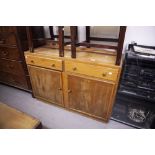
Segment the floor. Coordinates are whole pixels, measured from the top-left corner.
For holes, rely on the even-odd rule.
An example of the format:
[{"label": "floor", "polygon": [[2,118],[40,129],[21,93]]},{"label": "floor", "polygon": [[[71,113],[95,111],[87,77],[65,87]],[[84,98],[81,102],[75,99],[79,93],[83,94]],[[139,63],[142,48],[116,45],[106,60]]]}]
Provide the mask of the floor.
[{"label": "floor", "polygon": [[102,123],[104,122],[97,121],[88,117],[83,116],[77,113],[69,111],[59,107],[53,105],[47,104],[32,97],[30,93],[11,87],[4,85],[0,84],[0,102],[6,103],[6,104],[30,115],[34,117],[39,119],[42,123],[44,128],[61,129],[132,129],[132,127],[111,120],[107,123]]}]

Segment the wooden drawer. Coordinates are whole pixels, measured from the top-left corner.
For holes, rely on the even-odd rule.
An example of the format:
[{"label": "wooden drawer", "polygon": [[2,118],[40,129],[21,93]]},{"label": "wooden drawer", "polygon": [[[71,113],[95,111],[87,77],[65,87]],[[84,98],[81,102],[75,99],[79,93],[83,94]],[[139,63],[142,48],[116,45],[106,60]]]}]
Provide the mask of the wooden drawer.
[{"label": "wooden drawer", "polygon": [[0,58],[3,58],[15,60],[19,60],[20,59],[20,55],[18,49],[16,48],[2,47],[0,47]]},{"label": "wooden drawer", "polygon": [[117,68],[113,68],[101,66],[100,65],[88,64],[81,62],[65,61],[65,71],[75,73],[81,74],[94,77],[105,79],[105,80],[116,81],[118,76],[118,70]]},{"label": "wooden drawer", "polygon": [[26,56],[26,63],[30,65],[38,66],[51,69],[58,70],[62,71],[62,60],[56,59],[47,58],[43,57],[33,56]]},{"label": "wooden drawer", "polygon": [[8,32],[6,33],[11,32],[15,32],[16,28],[15,26],[0,26],[0,33],[5,33]]},{"label": "wooden drawer", "polygon": [[23,67],[21,62],[8,60],[6,59],[0,59],[0,71],[1,71],[14,74],[17,75],[25,75]]},{"label": "wooden drawer", "polygon": [[0,45],[4,45],[2,46],[7,45],[16,45],[17,43],[16,37],[15,33],[0,33]]},{"label": "wooden drawer", "polygon": [[14,86],[20,87],[21,88],[28,89],[27,80],[25,76],[19,76],[9,73],[4,72],[0,72],[0,82]]}]

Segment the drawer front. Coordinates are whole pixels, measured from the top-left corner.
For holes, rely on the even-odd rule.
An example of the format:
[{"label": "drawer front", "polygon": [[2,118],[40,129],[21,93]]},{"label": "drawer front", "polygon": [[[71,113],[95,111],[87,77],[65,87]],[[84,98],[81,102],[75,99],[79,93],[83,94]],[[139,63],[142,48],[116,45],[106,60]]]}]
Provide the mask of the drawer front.
[{"label": "drawer front", "polygon": [[3,58],[15,60],[20,60],[20,56],[19,52],[17,48],[12,48],[4,47],[0,47],[0,58]]},{"label": "drawer front", "polygon": [[30,65],[38,66],[51,69],[58,70],[62,71],[62,60],[56,59],[47,58],[32,56],[26,56],[26,63]]},{"label": "drawer front", "polygon": [[20,87],[26,89],[28,89],[27,81],[25,76],[19,76],[9,73],[4,72],[0,72],[0,82],[5,83],[9,85]]},{"label": "drawer front", "polygon": [[15,26],[0,26],[0,33],[6,33],[11,32],[15,32],[16,28]]},{"label": "drawer front", "polygon": [[100,65],[87,64],[80,62],[65,61],[65,71],[68,71],[69,72],[81,74],[94,77],[105,79],[105,80],[116,81],[118,76],[118,69],[116,69],[108,67],[98,66]]},{"label": "drawer front", "polygon": [[17,44],[16,35],[13,33],[0,33],[0,45],[16,45]]},{"label": "drawer front", "polygon": [[25,75],[23,67],[21,62],[16,61],[12,61],[3,59],[0,59],[0,71],[1,71],[17,75]]}]

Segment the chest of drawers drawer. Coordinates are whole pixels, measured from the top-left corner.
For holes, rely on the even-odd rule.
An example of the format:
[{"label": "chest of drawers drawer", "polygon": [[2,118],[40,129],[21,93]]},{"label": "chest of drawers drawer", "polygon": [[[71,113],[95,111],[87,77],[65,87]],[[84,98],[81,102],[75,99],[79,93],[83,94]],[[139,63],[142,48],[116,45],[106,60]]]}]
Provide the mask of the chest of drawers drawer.
[{"label": "chest of drawers drawer", "polygon": [[16,28],[15,26],[0,26],[0,33],[13,32],[15,32]]},{"label": "chest of drawers drawer", "polygon": [[25,75],[23,68],[22,63],[17,61],[12,61],[4,59],[0,59],[0,71],[1,71],[14,74],[17,75]]},{"label": "chest of drawers drawer", "polygon": [[16,45],[17,43],[16,37],[15,33],[0,33],[0,45]]},{"label": "chest of drawers drawer", "polygon": [[3,58],[15,60],[20,60],[20,56],[19,52],[17,48],[16,48],[2,47],[0,47],[0,58]]},{"label": "chest of drawers drawer", "polygon": [[46,68],[51,69],[62,71],[62,60],[49,58],[32,56],[26,56],[25,59],[26,57],[26,62],[28,65],[32,65]]},{"label": "chest of drawers drawer", "polygon": [[0,82],[9,84],[13,86],[16,86],[21,87],[27,89],[28,89],[27,80],[26,78],[29,78],[25,76],[20,76],[9,73],[3,72],[0,71],[0,76],[1,74],[0,78]]},{"label": "chest of drawers drawer", "polygon": [[99,78],[106,79],[104,80],[116,81],[118,76],[118,69],[116,68],[104,67],[104,66],[89,64],[81,62],[65,61],[65,71],[74,73],[81,74],[94,77]]}]

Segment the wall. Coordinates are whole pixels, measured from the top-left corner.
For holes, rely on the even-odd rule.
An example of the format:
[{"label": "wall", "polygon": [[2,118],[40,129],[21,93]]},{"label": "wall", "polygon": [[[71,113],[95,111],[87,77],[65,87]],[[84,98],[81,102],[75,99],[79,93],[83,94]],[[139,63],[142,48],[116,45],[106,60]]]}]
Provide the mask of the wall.
[{"label": "wall", "polygon": [[[50,38],[50,35],[49,26],[44,26],[44,30],[45,36],[46,38]],[[54,26],[53,28],[54,34],[57,34],[57,28]]]},{"label": "wall", "polygon": [[[124,51],[127,47],[127,45],[133,41],[137,42],[138,44],[142,44],[146,45],[155,46],[155,26],[128,26],[126,32],[126,34],[124,44]],[[79,41],[84,41],[85,39],[85,28],[84,26],[80,26],[78,30],[79,34]],[[49,34],[48,27],[44,27],[45,31],[46,37],[50,37]],[[55,32],[56,32],[55,28],[54,31]],[[111,35],[110,32],[109,35]]]},{"label": "wall", "polygon": [[126,32],[126,34],[124,44],[124,51],[127,47],[127,45],[133,41],[137,42],[137,44],[141,44],[151,46],[155,46],[155,26],[128,26]]},{"label": "wall", "polygon": [[[116,38],[118,37],[119,27],[117,26],[108,26],[100,27],[102,26],[94,27],[92,26],[91,36],[102,37],[112,38]],[[78,28],[78,32],[79,36],[78,37],[80,42],[83,41],[85,41],[86,37],[85,35],[86,33],[85,26],[79,26]],[[45,36],[48,38],[50,38],[49,28],[48,26],[44,26]],[[69,33],[69,26],[65,26],[64,35],[69,35],[70,31]],[[57,34],[57,29],[54,25],[54,34]]]}]

